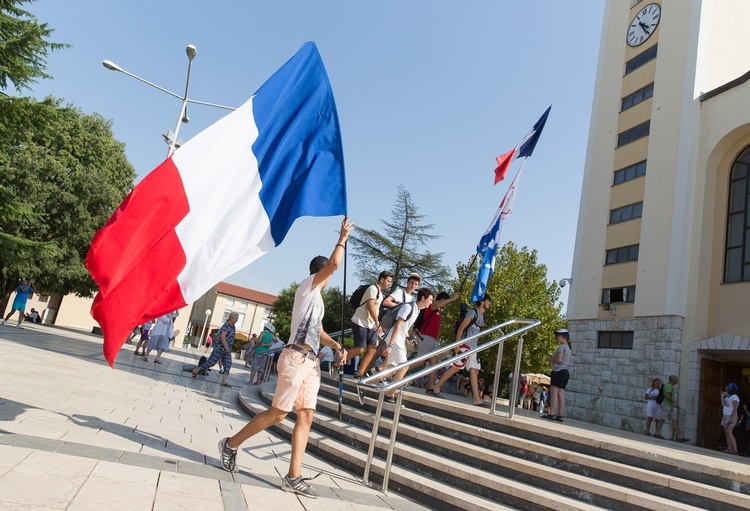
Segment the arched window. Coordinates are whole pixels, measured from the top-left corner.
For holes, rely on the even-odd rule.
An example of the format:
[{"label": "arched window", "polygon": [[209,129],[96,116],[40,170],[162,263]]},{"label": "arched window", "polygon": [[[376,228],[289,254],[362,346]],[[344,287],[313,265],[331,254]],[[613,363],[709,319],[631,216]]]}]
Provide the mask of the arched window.
[{"label": "arched window", "polygon": [[750,205],[748,200],[750,192],[750,146],[742,151],[733,164],[730,175],[728,203],[724,278],[724,282],[731,282],[750,281]]}]

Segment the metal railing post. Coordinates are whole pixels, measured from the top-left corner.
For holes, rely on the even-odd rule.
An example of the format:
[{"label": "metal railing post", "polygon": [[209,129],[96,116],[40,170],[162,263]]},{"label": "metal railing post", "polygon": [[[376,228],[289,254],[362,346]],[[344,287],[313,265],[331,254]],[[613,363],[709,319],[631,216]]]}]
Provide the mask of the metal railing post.
[{"label": "metal railing post", "polygon": [[501,367],[502,363],[502,359],[505,341],[501,341],[498,345],[498,352],[495,370],[493,385],[493,393],[491,397],[491,403],[490,414],[495,414],[497,401],[499,394],[499,380]]},{"label": "metal railing post", "polygon": [[392,424],[390,439],[386,462],[384,474],[384,478],[382,488],[383,493],[388,494],[388,488],[392,462],[400,416],[402,406],[403,394],[403,389],[398,390]]},{"label": "metal railing post", "polygon": [[363,477],[363,484],[370,486],[371,484],[369,479],[372,461],[373,459],[379,425],[381,417],[385,393],[380,393],[373,425],[370,444],[366,461],[365,470]]},{"label": "metal railing post", "polygon": [[520,335],[518,342],[516,360],[514,370],[514,376],[510,393],[509,410],[508,418],[513,418],[515,409],[518,389],[518,382],[520,378],[520,367],[522,355],[523,341],[523,335]]}]

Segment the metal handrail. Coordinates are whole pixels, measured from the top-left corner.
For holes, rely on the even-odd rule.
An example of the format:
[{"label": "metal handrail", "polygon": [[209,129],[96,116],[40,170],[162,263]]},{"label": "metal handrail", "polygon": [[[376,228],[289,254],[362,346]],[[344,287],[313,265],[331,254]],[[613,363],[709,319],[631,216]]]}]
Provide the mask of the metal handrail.
[{"label": "metal handrail", "polygon": [[[442,347],[435,351],[412,359],[391,368],[360,380],[357,384],[360,403],[364,404],[362,390],[368,389],[379,393],[378,401],[363,479],[363,484],[370,485],[369,478],[375,447],[380,419],[384,402],[385,393],[391,390],[401,388],[431,373],[481,351],[500,345],[496,367],[491,409],[489,413],[494,414],[498,395],[498,382],[502,356],[502,350],[505,340],[520,335],[517,356],[515,373],[519,373],[520,355],[523,344],[523,334],[541,325],[541,321],[537,319],[530,319],[518,318],[506,321],[476,334]],[[500,330],[501,336],[477,346],[477,347],[444,360],[406,376],[398,381],[387,383],[379,381],[406,367],[418,364],[443,353],[448,352],[468,342],[487,335]],[[388,451],[383,479],[382,491],[387,494],[389,479],[403,396],[403,392],[398,392],[397,395]],[[526,325],[506,334],[501,330],[505,327],[519,323]],[[510,406],[509,417],[512,418],[513,406]],[[372,384],[376,380],[379,384]]]}]

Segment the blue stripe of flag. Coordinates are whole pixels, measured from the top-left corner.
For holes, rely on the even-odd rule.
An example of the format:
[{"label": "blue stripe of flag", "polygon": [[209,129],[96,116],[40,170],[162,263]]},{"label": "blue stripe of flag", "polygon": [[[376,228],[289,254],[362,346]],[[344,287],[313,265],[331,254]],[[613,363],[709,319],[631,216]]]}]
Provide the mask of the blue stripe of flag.
[{"label": "blue stripe of flag", "polygon": [[316,46],[313,42],[306,42],[300,50],[262,85],[253,98],[253,115],[259,134],[252,148],[257,160],[262,183],[260,198],[270,220],[272,235],[277,246],[281,243],[296,219],[303,216],[333,216],[347,214],[347,200],[342,141],[337,111],[329,79]]}]

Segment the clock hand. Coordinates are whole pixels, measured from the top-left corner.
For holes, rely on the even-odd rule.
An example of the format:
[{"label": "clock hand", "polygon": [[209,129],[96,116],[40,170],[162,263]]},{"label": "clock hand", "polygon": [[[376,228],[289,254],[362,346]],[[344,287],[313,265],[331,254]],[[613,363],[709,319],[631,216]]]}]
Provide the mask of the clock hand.
[{"label": "clock hand", "polygon": [[643,30],[647,35],[651,35],[649,29],[651,27],[642,22],[639,22],[639,24]]}]

